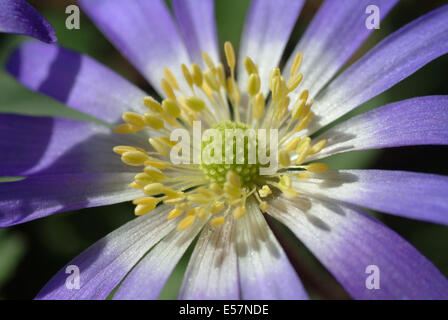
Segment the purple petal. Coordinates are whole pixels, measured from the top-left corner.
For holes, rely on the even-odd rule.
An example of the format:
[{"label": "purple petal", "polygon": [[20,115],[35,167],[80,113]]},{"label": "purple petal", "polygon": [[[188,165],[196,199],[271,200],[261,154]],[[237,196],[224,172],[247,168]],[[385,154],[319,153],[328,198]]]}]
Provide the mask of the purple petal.
[{"label": "purple petal", "polygon": [[426,96],[390,104],[352,118],[326,131],[315,140],[327,139],[327,144],[322,151],[310,158],[312,160],[321,158],[339,153],[350,151],[416,145],[448,145],[448,96]]},{"label": "purple petal", "polygon": [[165,284],[173,270],[201,229],[204,225],[203,221],[196,221],[195,224],[185,231],[174,230],[152,249],[133,269],[127,276],[118,289],[113,298],[122,300],[131,299],[140,300],[157,299]]},{"label": "purple petal", "polygon": [[92,1],[81,0],[79,2],[86,13],[103,33],[130,62],[134,65],[158,92],[162,94],[160,82],[163,77],[163,70],[166,66],[177,76],[182,76],[180,67],[182,63],[189,64],[189,57],[182,39],[168,10],[162,0],[138,0],[130,1],[100,0]]},{"label": "purple petal", "polygon": [[360,105],[393,86],[436,58],[448,52],[448,6],[443,6],[415,20],[386,38],[360,60],[350,67],[316,97],[313,106],[313,110],[318,116],[318,121],[313,122],[308,133],[312,133]]},{"label": "purple petal", "polygon": [[305,76],[299,88],[307,88],[310,93],[310,97],[314,98],[325,85],[339,70],[348,60],[375,29],[368,29],[365,24],[369,15],[365,13],[366,9],[369,5],[374,5],[378,7],[380,11],[381,19],[383,19],[398,1],[396,0],[359,0],[355,1],[349,0],[327,0],[322,5],[304,34],[288,61],[284,70],[284,74],[288,77],[296,54],[299,52],[303,52],[303,60],[300,71]]},{"label": "purple petal", "polygon": [[190,55],[191,60],[201,65],[203,64],[202,56],[202,52],[207,52],[214,62],[219,62],[219,55],[215,17],[215,6],[213,0],[172,0],[172,5],[174,13],[186,46]]},{"label": "purple petal", "polygon": [[44,175],[81,173],[120,172],[134,172],[129,166],[124,165],[113,151],[113,147],[119,145],[132,145],[143,146],[142,141],[128,135],[120,135],[113,133],[111,129],[101,125],[70,119],[43,117],[37,117],[8,114],[0,114],[0,148],[2,152],[0,156],[0,176],[25,176],[38,173]]},{"label": "purple petal", "polygon": [[294,182],[295,187],[305,193],[338,200],[395,215],[442,224],[448,224],[448,177],[439,175],[418,173],[402,171],[374,170],[342,170],[338,171],[330,171],[314,175],[313,178]]},{"label": "purple petal", "polygon": [[237,260],[234,242],[235,228],[233,219],[227,219],[225,224],[216,228],[211,228],[209,224],[203,230],[190,259],[179,294],[179,299],[198,300],[208,299],[225,300],[232,300],[239,299],[239,290]]},{"label": "purple petal", "polygon": [[[70,262],[52,278],[38,294],[36,299],[58,300],[79,299],[105,299],[133,267],[144,255],[153,246],[167,235],[175,226],[175,220],[167,221],[166,215],[170,208],[166,206],[160,206],[151,213],[133,220],[101,239]],[[66,273],[67,266],[75,266],[79,268],[80,289],[70,289],[66,285],[66,281],[70,281],[70,274]]]},{"label": "purple petal", "polygon": [[[393,231],[361,210],[334,202],[313,199],[297,198],[293,201],[281,198],[274,200],[268,213],[290,228],[293,233],[300,239],[344,287],[353,298],[360,299],[448,299],[448,281],[433,264],[418,252],[415,248]],[[368,289],[372,279],[372,272],[369,266],[377,267],[379,272],[379,289]]]},{"label": "purple petal", "polygon": [[272,232],[256,204],[252,202],[248,204],[247,214],[237,222],[237,241],[238,266],[241,288],[241,298],[247,300],[272,299],[308,299],[308,296],[297,274],[290,263],[285,253]]},{"label": "purple petal", "polygon": [[53,45],[48,45],[34,41],[30,41],[22,45],[12,55],[7,64],[7,71],[24,85],[30,89],[47,95],[77,110],[90,115],[106,122],[114,123],[118,121],[124,111],[145,111],[142,100],[145,93],[114,72],[89,57],[64,48]]},{"label": "purple petal", "polygon": [[9,226],[40,218],[56,213],[70,211],[90,207],[108,205],[132,200],[141,196],[142,191],[128,187],[133,180],[135,173],[126,173],[112,172],[110,173],[87,173],[44,175],[39,174],[28,177],[20,181],[0,183],[0,227]]},{"label": "purple petal", "polygon": [[258,65],[260,74],[262,87],[261,91],[266,92],[268,88],[268,81],[272,68],[277,67],[279,63],[288,40],[304,2],[303,0],[297,0],[293,1],[287,0],[279,0],[275,1],[267,0],[253,0],[249,9],[244,30],[241,41],[239,53],[239,66],[238,79],[240,86],[245,88],[247,79],[247,74],[244,67],[244,59],[247,55]]},{"label": "purple petal", "polygon": [[34,8],[24,0],[0,0],[0,32],[27,35],[48,43],[52,43],[57,41],[55,31],[48,21]]}]

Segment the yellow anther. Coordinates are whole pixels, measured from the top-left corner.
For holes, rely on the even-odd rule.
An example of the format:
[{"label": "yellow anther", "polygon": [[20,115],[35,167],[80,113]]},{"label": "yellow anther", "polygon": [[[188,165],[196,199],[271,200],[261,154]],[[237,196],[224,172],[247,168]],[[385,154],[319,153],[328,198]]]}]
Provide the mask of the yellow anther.
[{"label": "yellow anther", "polygon": [[175,205],[175,208],[183,211],[188,210],[189,210],[190,206],[190,204],[186,202],[181,202],[183,203],[179,203]]},{"label": "yellow anther", "polygon": [[273,81],[273,86],[272,95],[275,102],[278,103],[283,100],[284,97],[287,92],[287,89],[285,79],[282,77],[275,77]]},{"label": "yellow anther", "polygon": [[280,76],[276,76],[272,78],[271,84],[272,88],[271,87],[272,97],[275,102],[277,102],[279,98],[279,92],[280,80]]},{"label": "yellow anther", "polygon": [[215,197],[214,193],[212,191],[205,189],[199,189],[198,192],[204,196],[209,198],[210,200],[214,197]]},{"label": "yellow anther", "polygon": [[169,149],[170,149],[178,143],[175,141],[171,141],[170,138],[166,137],[158,137],[156,140],[158,141]]},{"label": "yellow anther", "polygon": [[205,207],[201,207],[198,212],[197,216],[202,219],[204,219],[208,217],[209,213],[209,212]]},{"label": "yellow anther", "polygon": [[259,207],[262,212],[267,212],[268,208],[269,210],[269,205],[266,201],[262,201],[261,203],[260,201]]},{"label": "yellow anther", "polygon": [[159,202],[159,199],[153,198],[151,198],[147,197],[145,203],[143,204],[137,204],[137,205],[134,210],[135,215],[137,215],[138,216],[143,215],[151,211],[156,207]]},{"label": "yellow anther", "polygon": [[214,227],[216,227],[223,224],[225,222],[225,218],[223,217],[215,217],[217,218],[213,218],[210,222],[210,224]]},{"label": "yellow anther", "polygon": [[179,216],[183,213],[183,210],[177,209],[176,208],[172,210],[168,213],[167,218],[169,220],[173,219]]},{"label": "yellow anther", "polygon": [[304,180],[304,179],[308,179],[311,175],[309,172],[305,171],[300,171],[302,172],[299,172],[293,175],[299,179]]},{"label": "yellow anther", "polygon": [[157,113],[161,113],[162,112],[162,108],[159,102],[154,99],[151,97],[148,96],[142,99],[146,107],[152,111]]},{"label": "yellow anther", "polygon": [[173,89],[178,90],[179,90],[179,88],[177,80],[173,73],[168,68],[164,68],[163,70],[164,76],[165,78]]},{"label": "yellow anther", "polygon": [[204,76],[206,84],[214,91],[218,91],[219,89],[219,84],[215,76],[211,70],[207,70],[204,72]]},{"label": "yellow anther", "polygon": [[210,202],[210,200],[209,198],[204,196],[205,195],[197,194],[192,194],[187,197],[187,200],[191,202],[192,203],[202,204],[206,204]]},{"label": "yellow anther", "polygon": [[214,90],[210,88],[210,87],[207,82],[204,82],[201,89],[202,89],[202,90],[207,96],[208,97],[212,100],[214,99],[213,94],[213,92]]},{"label": "yellow anther", "polygon": [[300,99],[302,99],[307,100],[309,96],[309,90],[304,90],[300,93],[299,98]]},{"label": "yellow anther", "polygon": [[241,196],[241,189],[238,187],[236,187],[227,182],[225,183],[224,184],[224,192],[227,198],[231,200],[239,199]]},{"label": "yellow anther", "polygon": [[243,217],[246,213],[246,208],[242,206],[235,208],[232,213],[235,219],[239,219]]},{"label": "yellow anther", "polygon": [[291,180],[289,176],[285,174],[280,177],[279,185],[283,188],[290,188],[291,186]]},{"label": "yellow anther", "polygon": [[203,74],[200,68],[196,63],[192,64],[192,75],[194,83],[197,87],[202,87],[203,81]]},{"label": "yellow anther", "polygon": [[197,215],[197,214],[199,211],[201,207],[197,207],[193,208],[187,211],[185,215],[188,216],[193,216]]},{"label": "yellow anther", "polygon": [[290,177],[287,175],[282,175],[280,178],[280,180],[278,186],[279,188],[287,198],[293,198],[297,196],[297,191],[292,188],[291,187],[292,183]]},{"label": "yellow anther", "polygon": [[[176,205],[183,203],[186,197],[184,193],[182,192],[177,192],[178,193],[175,195],[170,193],[171,195],[164,198],[163,202],[167,204]],[[174,190],[170,189],[171,190],[175,192]],[[165,191],[166,193],[166,190]]]},{"label": "yellow anther", "polygon": [[296,149],[296,152],[298,156],[299,157],[295,159],[296,164],[301,164],[306,158],[309,154],[310,148],[310,138],[308,137],[303,139],[299,142],[299,143]]},{"label": "yellow anther", "polygon": [[152,128],[156,130],[158,130],[162,128],[164,128],[164,120],[159,116],[155,114],[146,113],[144,116],[144,119],[147,125]]},{"label": "yellow anther", "polygon": [[219,194],[218,195],[222,193],[222,188],[218,185],[220,184],[215,183],[211,183],[209,186],[210,190],[212,190],[215,194]]},{"label": "yellow anther", "polygon": [[300,143],[301,138],[299,137],[294,137],[287,143],[284,149],[284,150],[288,152],[292,152],[297,148],[299,141]]},{"label": "yellow anther", "polygon": [[133,181],[133,182],[129,184],[129,187],[136,189],[142,189],[143,187],[137,184]]},{"label": "yellow anther", "polygon": [[145,186],[144,189],[145,194],[150,195],[156,195],[163,194],[165,190],[165,188],[163,184],[159,183],[152,183]]},{"label": "yellow anther", "polygon": [[139,197],[141,198],[134,199],[133,202],[134,205],[143,204],[149,204],[153,203],[153,199],[155,198],[152,197]]},{"label": "yellow anther", "polygon": [[254,63],[250,57],[245,57],[244,60],[244,65],[247,73],[250,75],[254,73],[258,73],[258,68],[256,64]]},{"label": "yellow anther", "polygon": [[292,199],[296,197],[297,197],[297,191],[291,188],[286,188],[288,189],[282,189],[283,194],[287,197],[287,198]]},{"label": "yellow anther", "polygon": [[223,210],[225,206],[224,202],[220,201],[215,201],[212,205],[210,209],[210,211],[213,215],[214,214],[218,213]]},{"label": "yellow anther", "polygon": [[290,97],[286,96],[283,99],[282,103],[278,104],[277,112],[276,116],[276,120],[278,120],[282,118],[286,113],[288,109],[288,107],[290,103]]},{"label": "yellow anther", "polygon": [[227,41],[224,46],[226,59],[229,66],[231,70],[234,70],[236,62],[234,49],[231,43]]},{"label": "yellow anther", "polygon": [[324,172],[328,170],[328,165],[323,163],[313,163],[303,167],[308,171],[314,173],[320,173]]},{"label": "yellow anther", "polygon": [[273,193],[272,192],[268,185],[264,185],[261,189],[258,190],[259,195],[263,198],[268,196]]},{"label": "yellow anther", "polygon": [[166,97],[172,100],[176,100],[176,96],[174,93],[173,89],[167,80],[163,78],[161,81],[161,86],[164,93]]},{"label": "yellow anther", "polygon": [[171,116],[175,118],[179,117],[180,113],[180,108],[178,103],[176,100],[168,99],[164,99],[162,103],[162,107],[165,112]]},{"label": "yellow anther", "polygon": [[253,117],[258,120],[261,119],[264,114],[265,110],[265,99],[262,92],[259,92],[256,96],[254,102],[252,113],[253,113]]},{"label": "yellow anther", "polygon": [[180,195],[177,197],[168,197],[163,200],[163,203],[168,204],[172,204],[170,205],[177,204],[178,204],[184,201],[185,200],[185,196],[184,195]]},{"label": "yellow anther", "polygon": [[180,222],[177,227],[178,230],[181,231],[188,229],[194,222],[196,217],[193,215],[189,216],[187,216],[183,219]]},{"label": "yellow anther", "polygon": [[122,119],[129,124],[136,127],[144,127],[146,124],[144,118],[139,114],[132,112],[124,112],[122,116]]},{"label": "yellow anther", "polygon": [[192,76],[188,68],[185,64],[181,64],[181,68],[183,75],[183,76],[185,80],[189,86],[191,89],[193,85],[194,84]]},{"label": "yellow anther", "polygon": [[325,146],[327,142],[327,140],[323,139],[318,142],[311,147],[310,154],[315,154],[320,152]]},{"label": "yellow anther", "polygon": [[302,61],[302,56],[303,58],[302,52],[298,52],[295,57],[293,63],[290,73],[290,78],[291,78],[296,75],[300,68]]},{"label": "yellow anther", "polygon": [[306,104],[306,100],[304,99],[298,99],[295,104],[291,113],[291,117],[292,119],[296,119],[300,117],[302,115],[303,111],[304,108]]},{"label": "yellow anther", "polygon": [[135,183],[143,187],[155,181],[153,180],[155,179],[150,178],[152,177],[145,173],[138,173],[134,178]]},{"label": "yellow anther", "polygon": [[118,134],[124,134],[135,133],[141,130],[142,128],[131,125],[127,123],[125,123],[123,124],[118,125],[114,128],[114,132]]},{"label": "yellow anther", "polygon": [[132,151],[136,151],[137,149],[131,146],[117,146],[113,148],[113,150],[114,152],[120,155],[124,154],[125,152]]},{"label": "yellow anther", "polygon": [[164,194],[170,199],[176,199],[180,197],[184,197],[184,193],[182,192],[177,191],[171,188],[164,186],[163,191]]},{"label": "yellow anther", "polygon": [[150,137],[149,142],[154,149],[159,153],[164,156],[169,156],[169,153],[167,149],[162,143],[157,140],[153,138],[151,138]]},{"label": "yellow anther", "polygon": [[232,206],[241,206],[243,202],[241,197],[239,197],[235,199],[231,201],[230,201],[229,205]]},{"label": "yellow anther", "polygon": [[298,132],[306,128],[312,120],[314,116],[314,113],[312,112],[308,112],[299,122],[295,128],[294,130],[297,132]]},{"label": "yellow anther", "polygon": [[273,68],[270,74],[269,85],[269,89],[272,91],[274,87],[274,83],[275,79],[279,78],[281,74],[280,69],[276,67],[277,68]]},{"label": "yellow anther", "polygon": [[231,101],[234,105],[239,105],[239,104],[241,100],[241,95],[237,85],[235,82],[236,81],[232,78],[230,76],[227,80],[227,84],[230,97]]},{"label": "yellow anther", "polygon": [[146,214],[151,211],[155,208],[155,205],[137,205],[134,209],[134,213],[136,216],[140,216]]},{"label": "yellow anther", "polygon": [[208,68],[208,69],[213,70],[215,67],[214,63],[212,59],[210,57],[206,52],[202,52],[202,57],[204,61]]},{"label": "yellow anther", "polygon": [[229,170],[226,175],[226,179],[227,183],[228,183],[232,186],[236,188],[240,188],[241,186],[241,181],[239,176],[233,172],[234,171]]},{"label": "yellow anther", "polygon": [[299,142],[296,149],[296,153],[299,154],[301,153],[304,148],[309,148],[311,141],[312,140],[308,137],[306,137],[299,141]]},{"label": "yellow anther", "polygon": [[279,163],[284,167],[289,167],[290,163],[290,157],[289,153],[285,150],[284,149],[279,151]]},{"label": "yellow anther", "polygon": [[259,92],[260,88],[260,77],[258,74],[254,73],[250,75],[247,84],[247,91],[251,97],[255,95]]},{"label": "yellow anther", "polygon": [[162,180],[163,179],[167,177],[163,174],[163,173],[159,171],[155,168],[150,166],[148,166],[144,168],[144,171],[146,175],[147,175],[152,179],[156,181]]},{"label": "yellow anther", "polygon": [[168,166],[168,164],[155,160],[149,160],[145,162],[144,165],[149,166],[162,170],[167,168]]},{"label": "yellow anther", "polygon": [[148,158],[147,154],[144,153],[140,151],[129,151],[122,154],[121,160],[125,163],[132,166],[140,166],[144,165],[144,162],[149,159]]},{"label": "yellow anther", "polygon": [[195,112],[199,112],[205,109],[205,102],[201,99],[195,96],[193,96],[185,99],[185,102],[188,107],[189,108],[193,111]]},{"label": "yellow anther", "polygon": [[224,66],[221,64],[223,63],[219,63],[216,69],[216,74],[218,79],[219,85],[225,88],[226,86],[226,76]]},{"label": "yellow anther", "polygon": [[288,80],[287,84],[287,88],[288,92],[291,92],[295,90],[298,86],[302,80],[303,78],[303,74],[298,74]]}]

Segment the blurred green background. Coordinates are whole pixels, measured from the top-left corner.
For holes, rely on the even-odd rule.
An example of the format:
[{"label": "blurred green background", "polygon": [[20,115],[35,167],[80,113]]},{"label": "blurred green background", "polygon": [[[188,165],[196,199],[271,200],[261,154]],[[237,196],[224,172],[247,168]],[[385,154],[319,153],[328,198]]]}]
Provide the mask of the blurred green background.
[{"label": "blurred green background", "polygon": [[[61,214],[0,230],[0,299],[32,299],[42,286],[61,268],[76,255],[106,234],[134,217],[132,204],[125,203],[118,205],[80,210]],[[46,17],[56,30],[60,45],[88,54],[129,79],[148,92],[152,92],[145,81],[129,63],[116,51],[93,25],[86,16],[81,16],[81,30],[66,30],[65,25],[65,7],[77,1],[61,0],[29,0],[32,4]],[[409,170],[444,174],[448,174],[448,157],[447,148],[427,146],[423,147],[399,148],[383,151],[354,152],[335,156],[327,160],[331,167],[337,169],[371,168]],[[370,212],[407,239],[437,266],[448,277],[448,227]],[[448,57],[444,56],[431,63],[385,93],[368,102],[346,117],[395,101],[416,96],[436,94],[448,94],[446,77],[448,68]],[[285,248],[312,297],[318,299],[344,299],[349,297],[331,276],[289,232],[277,224],[276,232],[285,242]],[[4,72],[2,67],[0,72],[0,112],[85,118],[86,117],[46,97],[33,93],[22,87]],[[361,56],[385,36],[424,13],[446,3],[444,0],[432,1],[405,0],[400,2],[353,58],[348,65]],[[216,14],[220,43],[229,40],[237,47],[250,0],[216,0]],[[287,48],[286,55],[292,50],[322,1],[311,0],[305,5]],[[161,299],[175,298],[191,249],[180,262],[161,295]],[[8,54],[26,37],[0,34],[0,62],[2,66]]]}]

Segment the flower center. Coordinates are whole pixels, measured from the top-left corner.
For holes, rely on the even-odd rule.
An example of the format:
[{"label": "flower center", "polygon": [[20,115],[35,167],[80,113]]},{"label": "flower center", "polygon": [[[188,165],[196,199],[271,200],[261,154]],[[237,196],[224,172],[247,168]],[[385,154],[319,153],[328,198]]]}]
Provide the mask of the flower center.
[{"label": "flower center", "polygon": [[[299,70],[302,58],[301,52],[296,55],[288,79],[283,76],[278,68],[274,68],[267,80],[270,93],[262,92],[258,66],[248,56],[243,60],[248,79],[243,93],[241,84],[237,84],[235,77],[236,60],[232,45],[227,41],[224,48],[228,69],[228,73],[222,63],[216,63],[204,52],[204,71],[195,62],[189,67],[181,65],[183,79],[178,80],[170,70],[165,67],[161,87],[166,98],[160,103],[151,97],[144,97],[143,101],[148,110],[143,114],[128,112],[123,113],[124,123],[117,126],[115,132],[121,134],[130,134],[143,131],[149,136],[150,150],[129,146],[118,146],[113,149],[125,164],[144,168],[135,177],[130,187],[142,190],[142,197],[134,200],[136,215],[147,214],[160,204],[173,206],[166,219],[179,219],[178,230],[185,230],[198,220],[209,221],[212,226],[218,226],[224,223],[228,216],[238,219],[246,215],[246,201],[258,201],[260,210],[267,212],[269,199],[273,197],[271,188],[275,188],[285,196],[292,198],[298,195],[292,182],[308,178],[329,168],[321,163],[308,164],[310,157],[320,152],[326,146],[326,139],[314,143],[304,132],[314,117],[311,107],[313,102],[308,96],[308,90],[297,90],[303,77]],[[171,139],[175,130],[181,129],[194,139],[196,121],[204,122],[207,129],[203,132],[199,129],[202,138],[197,145],[180,145]],[[264,142],[258,134],[261,130],[275,131],[276,140],[271,141],[272,134],[268,133]],[[173,150],[188,162],[172,161]],[[275,171],[262,175],[262,170],[272,165],[275,161]],[[200,162],[193,161],[198,150],[200,154]],[[269,159],[262,158],[262,147]],[[276,144],[275,151],[265,145],[269,145]]]},{"label": "flower center", "polygon": [[[213,133],[210,138],[203,139],[201,146],[202,159],[201,168],[209,180],[223,186],[226,181],[226,178],[229,171],[234,172],[240,180],[243,187],[249,187],[259,175],[259,166],[256,153],[257,149],[256,141],[256,137],[247,135],[246,134],[250,128],[249,126],[240,122],[223,121],[213,127]],[[249,157],[249,152],[255,153],[251,160]]]}]

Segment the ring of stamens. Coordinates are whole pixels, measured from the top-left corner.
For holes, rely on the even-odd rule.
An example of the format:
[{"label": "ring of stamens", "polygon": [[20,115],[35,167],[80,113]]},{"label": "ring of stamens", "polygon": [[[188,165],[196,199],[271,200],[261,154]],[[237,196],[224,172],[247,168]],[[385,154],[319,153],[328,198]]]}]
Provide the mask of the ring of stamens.
[{"label": "ring of stamens", "polygon": [[[303,54],[297,53],[287,81],[281,74],[278,68],[272,69],[269,80],[270,98],[269,105],[266,105],[267,97],[260,91],[261,81],[257,66],[248,56],[243,60],[248,77],[245,92],[241,93],[235,78],[235,53],[231,44],[226,42],[224,48],[229,74],[222,63],[215,63],[207,53],[203,52],[203,59],[206,67],[203,71],[196,63],[189,66],[181,65],[183,78],[181,83],[169,69],[164,69],[164,77],[161,81],[161,87],[166,97],[161,103],[151,97],[144,97],[143,101],[148,111],[143,114],[124,112],[123,117],[124,123],[117,126],[115,132],[121,134],[128,134],[145,131],[150,135],[149,141],[152,151],[130,146],[118,146],[113,149],[126,165],[142,167],[142,172],[136,175],[130,186],[141,190],[143,196],[134,200],[136,216],[146,214],[154,209],[160,202],[173,207],[166,218],[173,219],[182,216],[178,224],[178,230],[184,230],[190,227],[196,219],[208,219],[212,226],[222,225],[229,214],[238,219],[246,215],[246,202],[251,196],[258,201],[260,209],[265,212],[269,209],[268,199],[272,197],[273,187],[292,199],[297,196],[297,191],[292,188],[291,177],[304,179],[328,169],[327,165],[320,163],[305,164],[308,157],[321,151],[326,146],[326,140],[320,140],[313,144],[311,139],[303,135],[303,130],[307,128],[315,114],[311,111],[312,101],[307,90],[301,90],[295,101],[291,101],[291,93],[296,91],[303,77],[299,70]],[[170,141],[170,132],[177,128],[183,128],[192,133],[193,121],[202,120],[208,128],[279,129],[278,154],[279,170],[273,174],[264,176],[258,175],[259,164],[206,164],[173,164],[169,158],[170,152],[177,142]],[[248,105],[244,106],[245,112],[245,123],[241,122],[242,96],[248,95]],[[201,146],[201,153],[207,144],[203,142]]]}]

